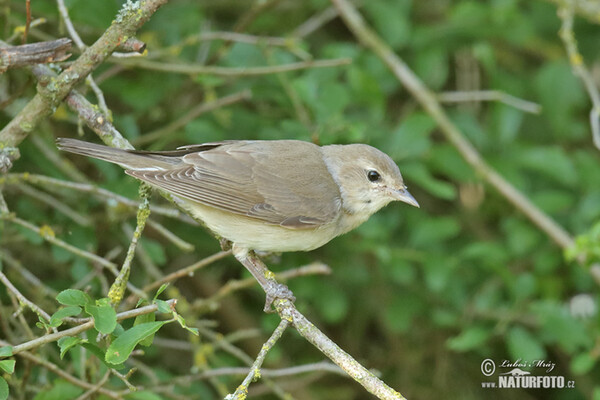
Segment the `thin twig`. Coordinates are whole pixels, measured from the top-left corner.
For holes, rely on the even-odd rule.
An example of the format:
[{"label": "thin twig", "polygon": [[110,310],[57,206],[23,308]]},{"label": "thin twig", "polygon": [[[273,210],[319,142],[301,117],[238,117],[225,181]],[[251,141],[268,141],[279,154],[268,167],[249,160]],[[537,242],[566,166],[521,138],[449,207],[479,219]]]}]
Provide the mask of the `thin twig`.
[{"label": "thin twig", "polygon": [[348,0],[330,0],[335,4],[347,26],[360,42],[376,54],[394,74],[407,90],[420,102],[422,106],[434,119],[447,139],[479,175],[497,190],[535,225],[544,232],[557,244],[562,248],[572,247],[574,241],[570,234],[561,226],[539,208],[488,164],[484,160],[479,153],[447,115],[433,94],[404,62],[393,51],[379,36],[366,25],[362,17]]},{"label": "thin twig", "polygon": [[[148,219],[147,223],[154,230],[181,250],[185,252],[190,252],[194,250],[194,245],[184,240],[169,230],[163,225],[151,219]],[[149,209],[152,210],[152,208]]]},{"label": "thin twig", "polygon": [[[136,201],[91,184],[80,183],[62,180],[46,176],[27,173],[10,173],[5,175],[5,184],[10,184],[22,181],[44,186],[49,185],[71,189],[96,195],[110,204],[114,205],[114,203],[120,204],[132,208],[137,208],[139,203]],[[178,219],[180,221],[195,225],[198,223],[186,216],[176,209],[158,206],[151,206],[150,209],[152,213]]]},{"label": "thin twig", "polygon": [[195,271],[223,258],[231,254],[231,251],[220,251],[193,264],[165,276],[159,280],[147,285],[142,289],[147,292],[160,286],[165,283],[170,282],[185,276],[191,276]]},{"label": "thin twig", "polygon": [[594,145],[600,150],[600,93],[592,75],[585,65],[583,58],[578,49],[573,30],[573,20],[574,6],[572,1],[567,1],[562,6],[558,8],[558,15],[562,22],[559,35],[563,42],[566,49],[571,66],[575,75],[579,77],[583,84],[592,102],[592,108],[590,112],[590,121]]},{"label": "thin twig", "polygon": [[22,183],[16,186],[22,193],[35,199],[55,209],[69,218],[78,224],[83,226],[87,226],[91,225],[91,219],[77,212],[61,201],[46,193],[26,184]]},{"label": "thin twig", "polygon": [[[106,268],[117,277],[119,274],[119,270],[115,264],[95,254],[78,248],[60,239],[56,238],[54,231],[47,225],[40,227],[34,225],[29,222],[19,218],[12,214],[0,215],[0,219],[4,219],[26,228],[31,231],[37,234],[45,240],[72,253],[96,263],[97,263]],[[128,281],[127,287],[136,295],[141,298],[147,298],[146,294]]]},{"label": "thin twig", "polygon": [[20,292],[10,281],[2,271],[0,271],[0,281],[5,285],[8,290],[16,296],[20,303],[28,307],[34,312],[41,317],[43,317],[46,321],[50,321],[50,315],[34,303],[29,300],[22,294]]},{"label": "thin twig", "polygon": [[131,141],[136,146],[152,142],[160,138],[165,137],[170,133],[183,127],[202,114],[218,109],[222,107],[236,103],[243,100],[247,100],[251,98],[251,90],[245,90],[221,98],[200,104],[190,110],[185,114],[174,121],[165,126],[145,134]]},{"label": "thin twig", "polygon": [[132,59],[110,59],[115,63],[139,68],[173,73],[210,75],[223,76],[232,76],[236,77],[266,75],[275,73],[286,72],[316,68],[323,68],[336,67],[350,64],[353,60],[346,58],[323,60],[305,61],[273,66],[249,67],[232,67],[210,66],[188,64],[176,63],[166,63],[138,58]]},{"label": "thin twig", "polygon": [[439,101],[443,103],[460,102],[498,101],[528,113],[537,114],[541,113],[541,107],[539,104],[524,100],[500,91],[494,90],[485,90],[481,91],[463,91],[443,92],[436,95]]},{"label": "thin twig", "polygon": [[338,13],[337,9],[333,6],[331,6],[306,20],[292,32],[291,37],[305,38],[329,22],[337,17]]},{"label": "thin twig", "polygon": [[[212,304],[218,302],[225,297],[236,291],[254,286],[258,282],[252,277],[251,277],[240,280],[233,280],[229,281],[224,285],[213,295],[209,298],[205,299],[198,299],[194,302],[194,306],[198,308],[208,307]],[[285,281],[296,277],[310,275],[327,275],[331,273],[331,268],[325,264],[320,262],[314,262],[307,265],[285,271],[275,274],[275,279],[282,281]]]},{"label": "thin twig", "polygon": [[242,400],[246,399],[248,392],[248,388],[251,382],[255,381],[261,377],[260,369],[268,353],[274,346],[281,337],[290,324],[291,321],[287,319],[282,319],[279,324],[265,344],[264,344],[251,367],[249,372],[246,377],[238,387],[234,393],[225,397],[225,400]]},{"label": "thin twig", "polygon": [[59,12],[68,31],[70,36],[73,40],[80,51],[84,51],[87,47],[82,40],[75,29],[73,24],[69,16],[68,11],[64,3],[64,0],[57,0],[57,5]]},{"label": "thin twig", "polygon": [[[26,351],[21,351],[18,355],[30,361],[43,367],[68,381],[69,382],[75,385],[83,388],[89,390],[95,389],[95,385],[80,379],[68,373],[62,368],[55,364],[31,353]],[[123,397],[119,394],[107,389],[101,387],[95,390],[104,395],[113,399],[122,399]],[[0,339],[0,344],[5,345],[10,345],[6,342]]]}]

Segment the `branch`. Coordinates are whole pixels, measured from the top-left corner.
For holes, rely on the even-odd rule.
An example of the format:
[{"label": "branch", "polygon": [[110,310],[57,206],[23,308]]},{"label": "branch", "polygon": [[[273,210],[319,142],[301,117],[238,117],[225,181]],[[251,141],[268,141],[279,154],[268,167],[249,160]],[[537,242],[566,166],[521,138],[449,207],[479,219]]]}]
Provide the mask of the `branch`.
[{"label": "branch", "polygon": [[445,102],[449,103],[454,102],[469,102],[492,101],[498,101],[505,104],[528,113],[537,114],[541,113],[541,107],[539,104],[524,100],[500,91],[494,90],[483,90],[481,91],[460,91],[444,92],[440,93],[436,96],[440,102]]},{"label": "branch", "polygon": [[562,22],[559,35],[565,46],[571,66],[575,75],[579,77],[583,84],[592,102],[592,109],[590,112],[590,122],[592,130],[593,141],[596,147],[600,150],[600,93],[593,77],[591,73],[585,65],[583,58],[578,49],[573,30],[573,1],[569,1],[564,5],[558,8],[558,15]]},{"label": "branch", "polygon": [[16,46],[0,48],[0,75],[10,69],[20,68],[34,64],[57,62],[63,61],[70,57],[71,54],[67,52],[71,49],[71,40],[66,38],[62,38],[53,41],[41,42]]},{"label": "branch", "polygon": [[56,78],[45,81],[40,81],[38,85],[38,92],[34,97],[0,132],[0,147],[16,147],[37,125],[43,119],[51,114],[65,97],[114,51],[117,46],[127,38],[134,36],[136,31],[144,24],[159,7],[169,0],[147,0],[133,3],[129,1],[124,5],[113,23],[95,43],[84,51],[78,59],[74,62]]},{"label": "branch", "polygon": [[250,383],[260,378],[260,369],[268,353],[281,337],[289,325],[291,320],[286,319],[282,319],[272,335],[262,347],[257,357],[251,367],[246,377],[238,387],[234,393],[225,396],[225,400],[242,400],[246,399],[248,392],[248,387]]},{"label": "branch", "polygon": [[246,90],[200,104],[187,112],[181,117],[165,126],[145,134],[131,141],[136,145],[145,144],[166,136],[172,132],[183,127],[196,118],[201,115],[219,108],[236,103],[240,101],[250,99],[252,94],[250,90]]},{"label": "branch", "polygon": [[437,123],[446,138],[459,152],[464,159],[479,175],[499,192],[534,224],[545,233],[557,244],[562,248],[567,248],[573,245],[574,241],[569,233],[535,205],[524,195],[489,165],[485,161],[454,123],[450,119],[432,93],[405,63],[393,51],[381,38],[366,25],[362,17],[348,0],[330,0],[335,4],[348,28],[357,37],[359,41],[379,57],[408,91],[416,98]]},{"label": "branch", "polygon": [[112,59],[110,60],[120,65],[129,66],[158,71],[187,74],[207,74],[219,76],[236,76],[234,77],[263,75],[314,68],[326,68],[351,64],[352,60],[348,58],[309,61],[305,61],[273,66],[251,67],[231,67],[211,66],[177,63],[166,63],[137,58],[131,58],[127,59]]}]

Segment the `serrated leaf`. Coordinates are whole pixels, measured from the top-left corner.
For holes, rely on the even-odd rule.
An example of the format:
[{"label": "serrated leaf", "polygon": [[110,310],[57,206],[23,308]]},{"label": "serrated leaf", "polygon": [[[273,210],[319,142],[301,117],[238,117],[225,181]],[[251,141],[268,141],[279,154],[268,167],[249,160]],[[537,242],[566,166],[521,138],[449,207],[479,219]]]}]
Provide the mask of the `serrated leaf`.
[{"label": "serrated leaf", "polygon": [[16,361],[14,360],[4,360],[0,361],[0,369],[9,374],[12,374],[14,371]]},{"label": "serrated leaf", "polygon": [[104,334],[108,334],[112,333],[116,326],[116,312],[111,306],[107,304],[98,306],[89,304],[85,306],[85,311],[93,317],[94,321],[94,326],[100,333]]},{"label": "serrated leaf", "polygon": [[105,359],[108,363],[115,364],[125,362],[137,344],[156,332],[168,321],[160,321],[141,324],[133,327],[116,338],[106,351]]},{"label": "serrated leaf", "polygon": [[82,291],[74,289],[67,289],[60,292],[56,297],[57,301],[64,305],[71,306],[84,306],[88,304],[92,303],[92,300],[88,294]]},{"label": "serrated leaf", "polygon": [[59,339],[57,343],[60,349],[60,358],[62,359],[67,352],[72,348],[77,345],[83,342],[84,342],[84,340],[78,337],[65,337],[60,339]]},{"label": "serrated leaf", "polygon": [[12,356],[13,352],[13,350],[12,346],[2,346],[4,347],[0,347],[0,357],[7,357]]},{"label": "serrated leaf", "polygon": [[55,312],[51,317],[49,324],[52,327],[59,327],[63,322],[63,318],[75,316],[81,313],[82,309],[78,306],[69,306],[60,309]]}]

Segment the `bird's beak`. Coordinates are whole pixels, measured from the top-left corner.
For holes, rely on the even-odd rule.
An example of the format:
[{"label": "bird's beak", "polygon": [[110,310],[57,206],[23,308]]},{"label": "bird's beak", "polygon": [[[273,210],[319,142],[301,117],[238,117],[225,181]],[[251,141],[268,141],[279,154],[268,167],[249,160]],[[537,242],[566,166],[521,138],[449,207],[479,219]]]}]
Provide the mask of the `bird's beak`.
[{"label": "bird's beak", "polygon": [[406,188],[402,188],[402,189],[397,190],[393,190],[392,189],[391,194],[395,201],[396,200],[404,202],[415,207],[420,208],[419,204],[418,203],[414,197],[410,194]]}]

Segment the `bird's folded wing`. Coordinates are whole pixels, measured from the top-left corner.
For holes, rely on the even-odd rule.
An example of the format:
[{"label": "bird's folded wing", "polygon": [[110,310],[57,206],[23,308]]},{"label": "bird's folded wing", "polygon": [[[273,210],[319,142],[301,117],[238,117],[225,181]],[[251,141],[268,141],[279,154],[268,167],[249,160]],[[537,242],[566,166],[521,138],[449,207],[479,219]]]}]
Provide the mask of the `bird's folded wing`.
[{"label": "bird's folded wing", "polygon": [[140,170],[126,170],[128,174],[174,194],[180,197],[225,211],[258,219],[269,224],[279,225],[294,229],[312,229],[331,223],[339,216],[341,205],[339,189],[331,177],[320,157],[315,157],[314,148],[300,146],[282,146],[278,148],[264,148],[265,144],[248,142],[230,146],[226,145],[206,151],[193,152],[183,156],[183,165],[169,170],[158,171]]}]

